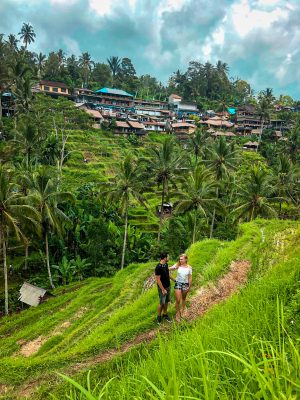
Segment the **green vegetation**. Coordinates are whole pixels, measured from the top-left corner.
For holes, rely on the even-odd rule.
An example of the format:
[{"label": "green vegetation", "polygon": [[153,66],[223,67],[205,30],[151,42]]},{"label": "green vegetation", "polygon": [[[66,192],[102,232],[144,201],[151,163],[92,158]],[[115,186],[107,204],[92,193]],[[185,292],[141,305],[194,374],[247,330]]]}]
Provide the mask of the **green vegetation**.
[{"label": "green vegetation", "polygon": [[[165,398],[177,387],[178,395],[191,396],[195,389],[195,398],[205,391],[205,375],[215,382],[216,396],[247,391],[255,394],[260,384],[260,380],[271,380],[272,374],[263,375],[260,368],[280,368],[294,367],[296,352],[292,346],[293,335],[297,334],[299,316],[293,316],[296,331],[290,330],[290,320],[285,321],[283,317],[291,299],[296,293],[299,276],[299,260],[300,254],[298,225],[290,221],[259,221],[241,226],[240,234],[236,241],[224,243],[214,239],[195,243],[189,250],[189,258],[194,270],[195,292],[200,285],[209,286],[226,272],[233,260],[249,260],[252,266],[249,285],[225,304],[214,307],[203,319],[190,326],[174,327],[165,341],[164,334],[148,348],[134,349],[106,365],[92,367],[93,386],[99,379],[102,385],[109,377],[118,375],[120,379],[110,382],[107,398],[133,398],[152,391],[150,383],[140,377],[144,376],[155,385]],[[156,288],[143,290],[144,281],[152,274],[154,263],[132,264],[111,278],[93,278],[54,290],[55,297],[37,307],[24,311],[13,318],[5,317],[0,329],[1,340],[0,383],[19,394],[29,381],[42,384],[34,399],[44,398],[48,390],[47,379],[51,388],[60,381],[54,371],[76,371],[76,365],[87,360],[108,349],[118,348],[141,333],[153,328],[157,299]],[[77,378],[81,383],[85,383],[85,376],[83,372]],[[66,389],[64,385],[59,387],[60,399]],[[258,378],[249,381],[255,370]],[[270,359],[264,359],[264,354],[272,355]],[[247,364],[247,373],[241,374]],[[287,380],[284,384],[293,390]],[[285,351],[280,348],[284,340]]]}]

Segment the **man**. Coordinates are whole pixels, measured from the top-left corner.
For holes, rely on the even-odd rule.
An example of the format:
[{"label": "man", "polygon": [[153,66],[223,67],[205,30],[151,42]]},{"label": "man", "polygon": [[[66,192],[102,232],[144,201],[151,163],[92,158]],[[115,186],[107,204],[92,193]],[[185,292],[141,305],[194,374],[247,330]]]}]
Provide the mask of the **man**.
[{"label": "man", "polygon": [[157,265],[155,269],[155,275],[158,289],[159,299],[158,312],[157,319],[157,323],[160,324],[164,318],[168,322],[172,322],[167,313],[168,304],[170,300],[170,280],[168,264],[168,254],[163,252],[160,256],[160,261]]}]

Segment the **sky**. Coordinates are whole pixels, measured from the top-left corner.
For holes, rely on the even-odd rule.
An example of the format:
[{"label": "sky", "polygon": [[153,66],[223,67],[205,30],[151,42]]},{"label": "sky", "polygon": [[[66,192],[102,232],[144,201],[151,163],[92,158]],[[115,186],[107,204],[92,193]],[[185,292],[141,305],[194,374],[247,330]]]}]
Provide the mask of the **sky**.
[{"label": "sky", "polygon": [[47,53],[62,48],[68,55],[73,54],[78,56],[83,52],[89,52],[95,62],[105,62],[109,56],[128,57],[132,60],[138,75],[149,73],[165,84],[172,73],[178,70],[185,72],[190,61],[210,62],[215,64],[219,59],[228,64],[230,77],[247,80],[256,93],[268,87],[272,87],[276,95],[287,94],[300,101],[300,0],[25,0],[0,0],[0,34],[19,33],[23,22],[31,23],[37,36],[35,42],[28,47],[32,51]]}]

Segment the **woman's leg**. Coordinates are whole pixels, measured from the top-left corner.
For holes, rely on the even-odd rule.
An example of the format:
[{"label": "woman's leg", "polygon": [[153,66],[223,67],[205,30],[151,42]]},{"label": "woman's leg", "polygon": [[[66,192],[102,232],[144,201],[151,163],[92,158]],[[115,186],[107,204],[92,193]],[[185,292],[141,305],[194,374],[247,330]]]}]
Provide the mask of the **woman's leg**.
[{"label": "woman's leg", "polygon": [[181,316],[180,309],[180,304],[181,294],[181,290],[179,289],[175,289],[176,306],[176,321],[179,321],[180,319],[180,314]]},{"label": "woman's leg", "polygon": [[182,291],[182,314],[184,313],[186,306],[186,299],[188,291]]}]

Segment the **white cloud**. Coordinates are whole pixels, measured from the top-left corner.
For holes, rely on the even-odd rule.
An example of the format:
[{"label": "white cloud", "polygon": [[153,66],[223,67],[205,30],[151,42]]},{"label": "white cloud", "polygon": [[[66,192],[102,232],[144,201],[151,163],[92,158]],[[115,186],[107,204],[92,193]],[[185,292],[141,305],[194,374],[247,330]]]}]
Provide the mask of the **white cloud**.
[{"label": "white cloud", "polygon": [[277,7],[273,9],[268,11],[257,8],[255,10],[251,5],[250,0],[242,0],[237,3],[233,5],[231,9],[232,13],[231,19],[234,27],[239,36],[243,38],[252,31],[256,29],[261,29],[268,30],[274,22],[278,21],[287,17],[287,10],[281,7]]}]

